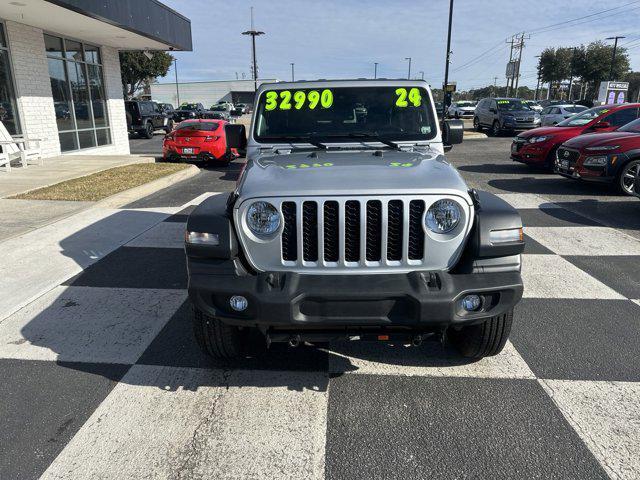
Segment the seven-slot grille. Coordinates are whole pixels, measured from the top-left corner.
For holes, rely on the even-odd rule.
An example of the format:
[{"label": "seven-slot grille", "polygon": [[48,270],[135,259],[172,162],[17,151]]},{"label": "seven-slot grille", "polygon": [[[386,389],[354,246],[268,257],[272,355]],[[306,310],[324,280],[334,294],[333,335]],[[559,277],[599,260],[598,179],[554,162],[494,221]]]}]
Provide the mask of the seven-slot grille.
[{"label": "seven-slot grille", "polygon": [[374,264],[402,265],[420,263],[425,254],[425,234],[422,226],[425,208],[425,201],[421,199],[392,199],[383,201],[375,199],[350,199],[340,200],[315,200],[283,201],[281,209],[284,220],[281,236],[281,256],[284,263],[310,266],[343,264],[347,266]]}]

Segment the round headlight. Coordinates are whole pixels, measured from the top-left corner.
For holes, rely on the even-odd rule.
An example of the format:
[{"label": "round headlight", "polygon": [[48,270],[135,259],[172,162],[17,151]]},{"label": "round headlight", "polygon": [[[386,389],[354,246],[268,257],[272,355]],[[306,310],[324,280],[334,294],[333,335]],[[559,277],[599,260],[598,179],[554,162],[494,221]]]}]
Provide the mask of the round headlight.
[{"label": "round headlight", "polygon": [[270,235],[276,232],[280,225],[280,217],[276,207],[269,203],[264,201],[259,201],[252,204],[247,211],[246,216],[246,221],[249,228],[255,235],[261,236]]},{"label": "round headlight", "polygon": [[459,223],[461,216],[461,208],[454,200],[444,199],[435,202],[428,210],[425,218],[425,222],[428,229],[435,233],[447,233],[453,230]]}]

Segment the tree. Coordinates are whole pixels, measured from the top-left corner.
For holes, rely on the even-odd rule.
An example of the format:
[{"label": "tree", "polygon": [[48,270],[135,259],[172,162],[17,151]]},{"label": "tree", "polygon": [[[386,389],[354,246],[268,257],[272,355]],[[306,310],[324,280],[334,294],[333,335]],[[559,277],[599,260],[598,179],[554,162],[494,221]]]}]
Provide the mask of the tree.
[{"label": "tree", "polygon": [[143,51],[127,51],[120,53],[121,74],[123,86],[123,91],[125,98],[131,99],[147,80],[159,77],[165,77],[173,61],[173,56],[165,52],[153,52],[150,59]]},{"label": "tree", "polygon": [[640,72],[628,72],[624,77],[624,81],[629,82],[629,87],[628,94],[629,101],[637,101],[638,98],[640,98]]},{"label": "tree", "polygon": [[615,63],[613,67],[613,78],[609,78],[613,53],[613,45],[608,45],[601,41],[591,42],[587,47],[581,46],[580,51],[579,58],[576,62],[576,73],[589,88],[585,98],[592,98],[596,96],[600,81],[620,79],[629,71],[629,58],[625,48],[619,47],[616,52],[616,56]]}]

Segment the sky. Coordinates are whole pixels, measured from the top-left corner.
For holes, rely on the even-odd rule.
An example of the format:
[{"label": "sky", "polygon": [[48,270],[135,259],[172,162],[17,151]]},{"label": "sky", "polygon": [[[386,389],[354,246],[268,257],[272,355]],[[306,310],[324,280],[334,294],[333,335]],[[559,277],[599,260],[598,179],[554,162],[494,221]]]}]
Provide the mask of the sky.
[{"label": "sky", "polygon": [[[295,63],[295,79],[374,77],[374,62],[378,62],[378,78],[406,78],[408,71],[407,57],[411,57],[411,77],[422,77],[435,87],[443,85],[449,0],[161,0],[191,20],[193,43],[193,52],[176,52],[179,82],[221,80],[250,77],[251,53],[250,37],[240,34],[250,28],[250,6],[254,7],[255,28],[266,33],[256,39],[259,78],[291,80],[291,62]],[[620,46],[628,46],[632,69],[640,71],[640,0],[465,0],[454,0],[450,79],[457,82],[459,91],[494,84],[505,85],[505,69],[509,56],[508,38],[525,31],[520,84],[536,88],[536,56],[546,47],[575,46],[617,35],[628,37],[619,41]],[[160,83],[174,82],[173,66],[166,77],[159,79]]]}]

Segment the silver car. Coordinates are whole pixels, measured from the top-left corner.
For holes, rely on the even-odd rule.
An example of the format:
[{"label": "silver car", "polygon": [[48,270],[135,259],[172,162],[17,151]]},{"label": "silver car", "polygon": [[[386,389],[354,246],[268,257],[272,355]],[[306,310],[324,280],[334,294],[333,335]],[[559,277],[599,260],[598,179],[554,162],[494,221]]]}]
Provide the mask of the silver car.
[{"label": "silver car", "polygon": [[576,114],[587,110],[587,107],[580,105],[567,104],[563,105],[553,105],[545,108],[540,112],[541,118],[541,126],[553,126]]},{"label": "silver car", "polygon": [[447,116],[450,118],[473,118],[477,102],[473,101],[458,101],[452,103],[449,107],[447,111]]},{"label": "silver car", "polygon": [[448,120],[441,132],[428,83],[416,80],[362,80],[354,81],[321,81],[263,84],[256,93],[255,108],[247,142],[243,124],[225,126],[228,148],[246,149],[248,160],[232,193],[209,197],[188,218],[185,244],[195,336],[204,353],[223,358],[251,355],[256,343],[248,340],[261,335],[266,346],[279,341],[295,347],[301,344],[339,340],[368,340],[418,345],[428,338],[451,342],[465,357],[478,358],[497,354],[505,346],[513,319],[513,308],[522,296],[521,255],[524,247],[521,218],[515,209],[493,194],[471,190],[443,153],[462,140],[462,121]]}]

